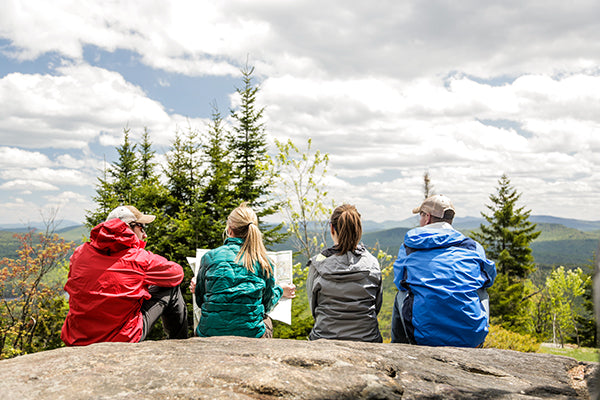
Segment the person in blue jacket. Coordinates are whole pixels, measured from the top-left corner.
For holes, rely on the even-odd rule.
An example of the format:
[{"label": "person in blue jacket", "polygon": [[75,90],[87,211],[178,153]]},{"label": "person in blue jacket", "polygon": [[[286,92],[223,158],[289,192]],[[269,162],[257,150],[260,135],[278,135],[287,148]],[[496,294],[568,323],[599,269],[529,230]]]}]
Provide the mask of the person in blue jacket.
[{"label": "person in blue jacket", "polygon": [[407,232],[394,265],[394,282],[399,290],[394,305],[392,319],[392,343],[405,343],[434,346],[477,347],[482,345],[489,331],[489,299],[485,289],[493,284],[496,274],[495,263],[486,258],[484,248],[472,239],[466,237],[452,227],[455,210],[449,198],[443,195],[435,195],[428,198],[412,212],[420,214],[420,226]]}]

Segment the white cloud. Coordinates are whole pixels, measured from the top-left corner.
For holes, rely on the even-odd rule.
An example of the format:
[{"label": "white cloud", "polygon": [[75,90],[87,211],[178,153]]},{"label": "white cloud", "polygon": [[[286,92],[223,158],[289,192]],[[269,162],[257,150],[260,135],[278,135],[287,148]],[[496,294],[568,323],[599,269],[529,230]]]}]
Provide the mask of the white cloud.
[{"label": "white cloud", "polygon": [[[28,190],[22,182],[39,181],[67,193],[77,186],[90,191],[103,157],[92,152],[95,145],[114,147],[122,143],[123,127],[130,127],[133,142],[147,125],[155,145],[165,152],[177,131],[205,128],[207,120],[186,118],[150,97],[145,89],[126,80],[126,74],[88,64],[83,59],[83,46],[92,45],[108,52],[123,48],[136,54],[131,63],[141,62],[152,68],[187,76],[236,76],[248,58],[262,84],[258,102],[266,107],[267,131],[274,137],[302,144],[312,136],[315,148],[331,154],[331,171],[337,175],[329,181],[332,196],[357,204],[367,219],[405,218],[421,197],[422,172],[430,171],[436,190],[452,195],[462,215],[478,215],[503,171],[508,174],[536,213],[581,217],[570,204],[580,202],[591,210],[600,199],[597,186],[600,163],[600,30],[600,3],[590,0],[533,2],[513,0],[499,4],[474,1],[429,3],[385,0],[376,3],[255,0],[225,0],[218,2],[182,0],[141,3],[132,0],[99,4],[82,4],[59,0],[51,4],[8,0],[0,15],[0,36],[12,43],[1,50],[25,61],[51,52],[59,63],[49,74],[9,73],[0,79],[0,185],[14,197],[16,190]],[[152,82],[168,91],[169,79],[160,77]],[[82,150],[82,156],[64,149]]]},{"label": "white cloud", "polygon": [[80,170],[68,169],[37,168],[33,169],[18,169],[14,169],[4,170],[0,171],[0,178],[8,180],[24,179],[27,180],[41,180],[55,184],[64,184],[78,186],[85,186],[90,185],[93,181],[94,177],[86,174]]},{"label": "white cloud", "polygon": [[33,190],[38,191],[56,191],[60,189],[56,186],[42,181],[30,179],[31,180],[19,179],[15,179],[4,183],[0,185],[0,189],[7,190],[16,190],[23,191],[22,194],[31,194]]},{"label": "white cloud", "polygon": [[17,167],[36,167],[47,166],[51,164],[49,158],[45,155],[39,152],[34,152],[12,147],[0,147],[0,168]]}]

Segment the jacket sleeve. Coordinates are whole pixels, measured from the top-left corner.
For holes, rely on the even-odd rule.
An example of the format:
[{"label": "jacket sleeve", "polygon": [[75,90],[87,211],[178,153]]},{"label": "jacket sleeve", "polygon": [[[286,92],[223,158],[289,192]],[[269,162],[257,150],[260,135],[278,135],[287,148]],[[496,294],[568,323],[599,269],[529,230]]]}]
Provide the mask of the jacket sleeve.
[{"label": "jacket sleeve", "polygon": [[404,262],[407,256],[406,251],[404,244],[403,243],[400,247],[397,259],[396,260],[393,265],[394,277],[394,282],[396,286],[399,290],[406,290],[401,284],[402,281],[406,272],[406,268],[405,267]]},{"label": "jacket sleeve", "polygon": [[145,283],[149,285],[155,285],[161,287],[173,287],[179,285],[182,281],[184,277],[183,268],[177,263],[170,261],[163,257],[146,251],[147,263],[145,273]]},{"label": "jacket sleeve", "polygon": [[269,277],[265,277],[265,290],[263,294],[263,298],[262,303],[264,307],[266,314],[272,310],[282,297],[283,291],[282,287],[276,284],[272,273]]},{"label": "jacket sleeve", "polygon": [[200,308],[202,305],[204,300],[205,288],[205,281],[206,271],[208,267],[210,258],[210,252],[203,255],[196,279],[196,283],[194,296],[196,304]]},{"label": "jacket sleeve", "polygon": [[380,311],[382,306],[383,300],[383,286],[382,282],[381,275],[380,275],[378,292],[377,292],[375,304],[376,310],[376,314],[379,314]]},{"label": "jacket sleeve", "polygon": [[488,279],[483,287],[486,288],[492,286],[497,274],[496,268],[494,262],[486,258],[485,251],[481,245],[477,242],[476,248],[478,253],[481,258],[481,268],[484,274]]},{"label": "jacket sleeve", "polygon": [[315,293],[315,285],[314,287],[316,276],[317,278],[317,273],[315,268],[312,264],[312,260],[309,260],[307,264],[309,269],[306,281],[306,287],[309,304],[313,318],[315,315],[315,310],[317,306],[318,293]]}]

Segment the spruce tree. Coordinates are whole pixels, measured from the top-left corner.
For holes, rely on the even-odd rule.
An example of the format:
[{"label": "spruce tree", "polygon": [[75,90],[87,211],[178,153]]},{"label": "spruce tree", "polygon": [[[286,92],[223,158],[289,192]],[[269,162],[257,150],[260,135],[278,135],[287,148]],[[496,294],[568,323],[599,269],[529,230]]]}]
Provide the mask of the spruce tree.
[{"label": "spruce tree", "polygon": [[506,328],[519,332],[524,332],[527,318],[525,304],[527,293],[525,293],[525,280],[535,269],[534,259],[531,253],[530,243],[539,236],[540,231],[536,231],[536,225],[529,221],[530,211],[516,205],[521,196],[511,184],[508,176],[504,173],[498,182],[497,193],[490,195],[491,205],[485,205],[491,211],[491,215],[482,214],[488,224],[480,224],[480,232],[473,232],[471,236],[483,245],[489,258],[495,261],[498,275],[494,284],[489,290],[492,322],[499,324]]},{"label": "spruce tree", "polygon": [[156,170],[157,163],[154,161],[156,152],[153,149],[148,130],[144,128],[141,142],[137,146],[138,150],[139,170],[139,179],[131,193],[133,193],[132,204],[142,212],[151,214],[156,216],[156,220],[147,226],[146,231],[148,235],[151,239],[148,243],[148,249],[154,251],[157,243],[156,238],[162,236],[165,230],[164,225],[168,219],[166,213],[168,205],[172,203],[168,190],[160,181],[159,177]]},{"label": "spruce tree", "polygon": [[252,206],[266,190],[265,185],[261,180],[263,174],[259,167],[259,163],[265,162],[267,153],[267,147],[264,123],[262,121],[264,108],[256,108],[256,98],[259,87],[253,83],[253,77],[254,67],[245,66],[241,71],[243,78],[243,86],[236,89],[241,102],[238,110],[231,110],[231,116],[234,122],[233,131],[233,139],[230,146],[234,161],[234,174],[236,181],[236,195],[239,200],[249,202]]},{"label": "spruce tree", "polygon": [[103,172],[103,176],[98,178],[98,182],[96,191],[97,195],[92,198],[99,206],[93,211],[89,211],[86,219],[88,226],[94,226],[104,221],[107,215],[111,210],[120,205],[130,204],[135,200],[133,192],[139,178],[139,173],[138,168],[139,162],[135,151],[137,146],[131,143],[129,139],[130,128],[124,128],[124,135],[123,144],[116,148],[119,155],[118,160],[114,162],[107,168]]},{"label": "spruce tree", "polygon": [[[264,123],[262,123],[264,108],[257,108],[256,103],[259,86],[253,83],[253,76],[254,68],[247,65],[241,69],[243,86],[235,89],[240,97],[240,105],[238,109],[231,109],[231,115],[233,122],[233,132],[229,147],[230,152],[233,158],[233,179],[235,186],[235,195],[237,204],[243,201],[247,201],[257,214],[260,223],[264,218],[277,212],[280,204],[269,200],[270,190],[269,184],[272,178],[269,174],[268,164],[267,143]],[[267,244],[279,241],[286,236],[282,231],[283,224],[281,223],[264,230],[264,236]]]},{"label": "spruce tree", "polygon": [[237,206],[232,182],[233,176],[233,166],[227,150],[227,139],[228,133],[224,126],[223,119],[215,103],[213,103],[211,121],[205,140],[206,144],[202,146],[205,166],[203,174],[203,183],[198,202],[197,210],[200,216],[200,230],[203,234],[202,241],[203,247],[212,248],[220,246],[224,240],[222,234],[226,226],[226,220],[230,212]]},{"label": "spruce tree", "polygon": [[150,140],[150,136],[147,128],[145,126],[142,136],[142,141],[139,145],[139,176],[142,182],[152,181],[152,180],[156,179],[156,175],[155,170],[157,164],[154,162],[155,152],[152,147],[152,144]]},{"label": "spruce tree", "polygon": [[168,192],[168,201],[165,202],[162,229],[161,235],[153,240],[158,253],[182,265],[186,265],[186,257],[194,255],[196,249],[200,244],[199,238],[201,234],[198,221],[200,217],[195,210],[200,188],[201,167],[200,152],[200,146],[198,138],[198,133],[190,128],[185,134],[177,132],[170,151],[166,156],[167,164],[164,170],[167,180],[166,185]]},{"label": "spruce tree", "polygon": [[114,190],[122,203],[127,204],[131,203],[131,194],[139,179],[139,169],[138,171],[139,161],[136,152],[137,145],[130,142],[129,137],[130,128],[124,128],[124,143],[116,149],[119,155],[118,162],[113,163],[109,172],[113,179],[113,184]]},{"label": "spruce tree", "polygon": [[201,161],[199,135],[195,130],[189,128],[186,134],[182,134],[177,132],[170,152],[166,155],[167,165],[165,169],[165,174],[167,178],[167,185],[174,201],[173,208],[169,214],[174,215],[176,212],[189,210],[197,199],[198,191],[200,186],[201,170]]}]

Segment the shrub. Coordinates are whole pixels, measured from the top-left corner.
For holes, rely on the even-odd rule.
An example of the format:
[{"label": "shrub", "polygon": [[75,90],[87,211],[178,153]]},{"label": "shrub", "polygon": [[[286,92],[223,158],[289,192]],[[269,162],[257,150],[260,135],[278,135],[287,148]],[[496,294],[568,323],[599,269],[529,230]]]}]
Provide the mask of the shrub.
[{"label": "shrub", "polygon": [[540,343],[535,338],[530,335],[513,332],[496,325],[491,325],[490,328],[489,333],[484,343],[484,348],[492,348],[505,349],[526,352],[537,352],[540,347]]}]

